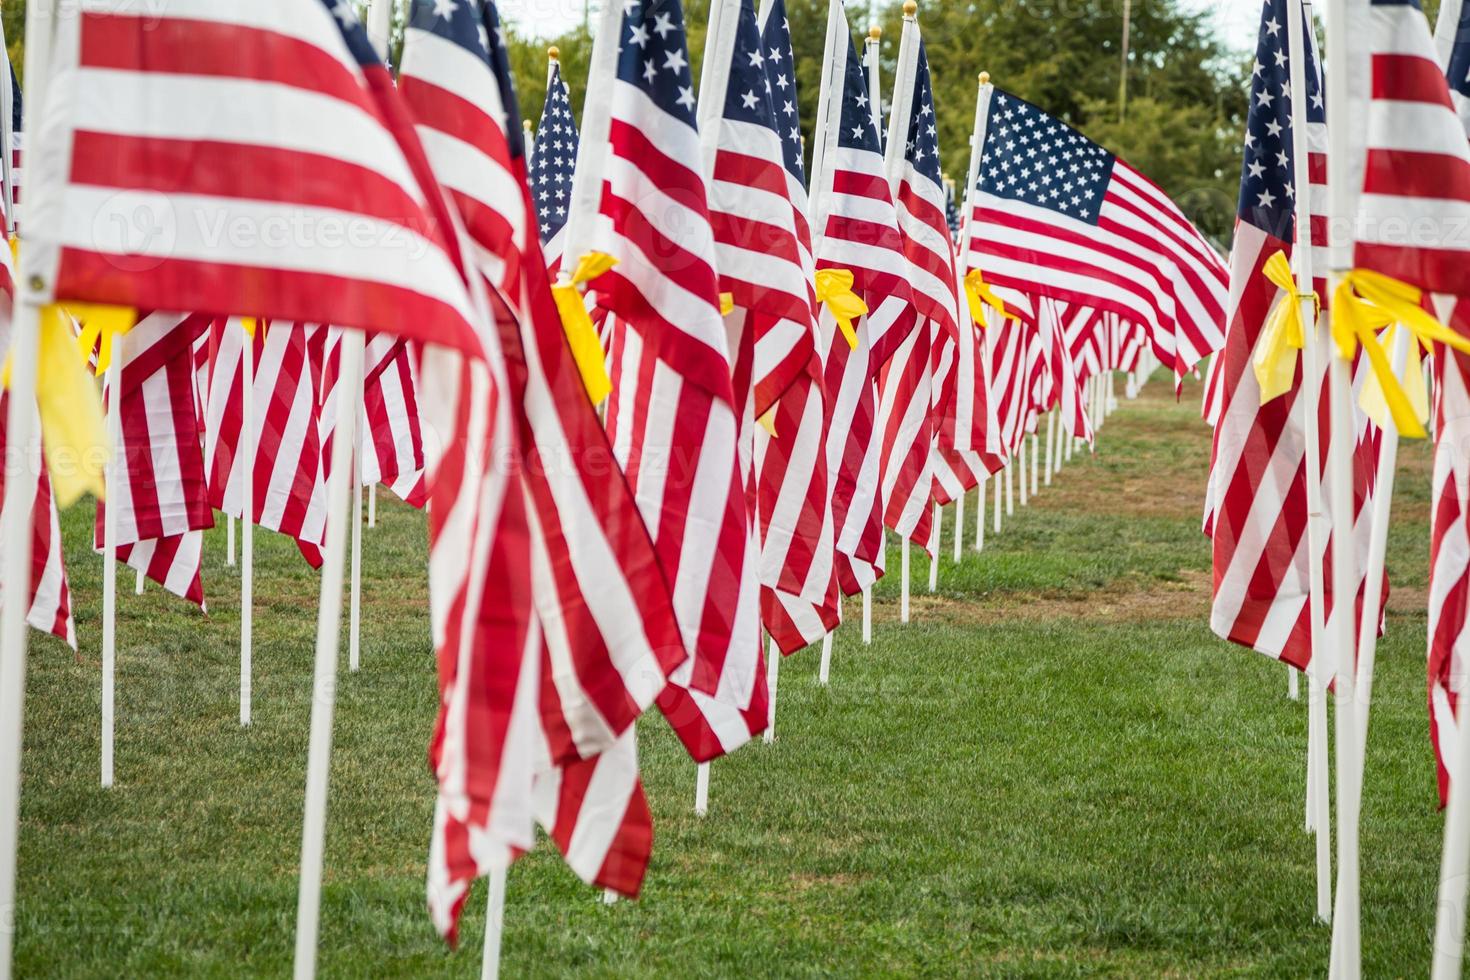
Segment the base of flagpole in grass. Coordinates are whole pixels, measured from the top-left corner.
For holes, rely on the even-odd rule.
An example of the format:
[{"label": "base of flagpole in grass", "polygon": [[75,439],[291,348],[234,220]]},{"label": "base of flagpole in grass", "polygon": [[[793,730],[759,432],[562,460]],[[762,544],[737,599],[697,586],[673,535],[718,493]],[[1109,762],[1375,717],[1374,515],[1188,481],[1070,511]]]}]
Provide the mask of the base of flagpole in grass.
[{"label": "base of flagpole in grass", "polygon": [[1030,496],[1029,489],[1027,461],[1028,457],[1027,448],[1027,438],[1024,433],[1019,441],[1016,460],[1017,480],[1019,491],[1019,505],[1024,508],[1029,505]]},{"label": "base of flagpole in grass", "polygon": [[136,571],[135,578],[135,595],[143,595],[145,590],[145,574],[141,569]]},{"label": "base of flagpole in grass", "polygon": [[1040,471],[1039,448],[1040,442],[1038,434],[1032,434],[1030,446],[1031,480],[1030,492],[1033,498],[1039,494],[1040,484]]},{"label": "base of flagpole in grass", "polygon": [[910,563],[910,541],[905,537],[901,542],[901,596],[900,617],[901,623],[907,624],[910,619],[910,590],[911,586]]},{"label": "base of flagpole in grass", "polygon": [[1005,481],[1001,471],[993,475],[992,481],[994,488],[994,499],[993,532],[997,534],[1001,532],[1002,520],[1003,489]]},{"label": "base of flagpole in grass", "polygon": [[977,488],[977,509],[975,525],[974,550],[981,553],[984,547],[985,539],[987,485],[989,481],[987,477],[981,479]]},{"label": "base of flagpole in grass", "polygon": [[349,507],[352,450],[357,426],[362,382],[364,339],[362,331],[345,330],[340,346],[337,428],[334,438],[327,490],[327,524],[321,576],[312,693],[295,944],[294,973],[296,980],[311,980],[315,975],[326,823],[326,813],[336,691]]},{"label": "base of flagpole in grass", "polygon": [[953,557],[957,564],[962,560],[963,552],[965,505],[966,493],[962,490],[955,500],[955,527]]},{"label": "base of flagpole in grass", "polygon": [[871,585],[864,587],[862,593],[862,633],[864,645],[871,645],[872,639],[872,598]]},{"label": "base of flagpole in grass", "polygon": [[827,633],[822,640],[822,649],[819,670],[819,684],[826,687],[829,683],[833,641],[833,633]]},{"label": "base of flagpole in grass", "polygon": [[226,565],[232,567],[236,565],[236,541],[235,520],[233,517],[226,515],[225,519],[227,542],[227,546]]},{"label": "base of flagpole in grass", "polygon": [[1291,701],[1300,701],[1299,672],[1293,667],[1287,666],[1288,682],[1288,696]]},{"label": "base of flagpole in grass", "polygon": [[244,434],[241,450],[243,479],[242,486],[240,647],[240,725],[245,728],[252,723],[253,675],[253,568],[254,487],[253,478],[257,440],[254,422],[254,337],[248,332],[242,343],[242,430]]},{"label": "base of flagpole in grass", "polygon": [[507,869],[497,867],[490,870],[484,943],[483,947],[481,975],[482,980],[497,980],[500,970],[500,962],[503,933]]},{"label": "base of flagpole in grass", "polygon": [[1057,427],[1057,414],[1055,410],[1047,414],[1047,431],[1045,445],[1044,486],[1050,487],[1052,483],[1056,433]]},{"label": "base of flagpole in grass", "polygon": [[368,488],[367,507],[367,526],[371,529],[375,529],[377,520],[377,497],[378,485],[375,483]]},{"label": "base of flagpole in grass", "polygon": [[768,644],[767,678],[769,691],[768,723],[763,738],[764,744],[771,744],[775,741],[779,669],[782,657],[781,651],[773,639]]},{"label": "base of flagpole in grass", "polygon": [[702,817],[707,816],[709,809],[710,763],[706,762],[697,764],[696,783],[696,797],[694,811],[697,816]]},{"label": "base of flagpole in grass", "polygon": [[936,502],[934,506],[933,549],[929,573],[928,590],[931,594],[937,592],[940,555],[940,543],[942,539],[942,507]]},{"label": "base of flagpole in grass", "polygon": [[[104,552],[101,735],[101,786],[109,789],[114,783],[115,685],[116,657],[116,591],[117,507],[106,507],[104,514]],[[112,455],[106,466],[106,485],[109,490],[119,486],[118,471],[122,459],[120,425],[120,369],[123,356],[115,336],[110,341],[110,362],[107,372],[107,433]]]}]

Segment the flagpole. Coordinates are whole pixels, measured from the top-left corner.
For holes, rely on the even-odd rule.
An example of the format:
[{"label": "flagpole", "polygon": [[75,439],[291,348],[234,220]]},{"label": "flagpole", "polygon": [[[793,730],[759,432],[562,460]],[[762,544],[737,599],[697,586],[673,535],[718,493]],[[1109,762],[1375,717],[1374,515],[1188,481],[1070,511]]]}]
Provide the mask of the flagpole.
[{"label": "flagpole", "polygon": [[232,567],[236,565],[236,539],[235,518],[229,515],[225,515],[225,519],[227,534],[227,553],[226,560],[227,566]]},{"label": "flagpole", "polygon": [[967,492],[961,483],[961,490],[955,501],[955,526],[953,560],[957,564],[963,560],[965,502]]},{"label": "flagpole", "polygon": [[819,686],[829,686],[833,643],[833,633],[829,632],[823,636],[819,672]]},{"label": "flagpole", "polygon": [[697,764],[695,814],[700,817],[707,816],[709,807],[710,773],[710,762],[704,762]]},{"label": "flagpole", "polygon": [[[11,980],[15,930],[16,881],[26,665],[28,600],[0,603],[0,980]],[[28,263],[22,250],[18,280],[22,289],[15,302],[11,346],[12,366],[7,425],[8,450],[4,461],[7,487],[18,488],[40,472],[28,470],[28,463],[43,467],[36,396],[40,308],[32,283],[44,286],[34,260]],[[7,595],[29,597],[32,538],[30,524],[33,500],[16,491],[6,495],[0,522],[0,586]],[[27,55],[24,81],[34,106],[43,106],[57,0],[31,0],[26,10],[25,37]]]},{"label": "flagpole", "polygon": [[[1333,593],[1339,598],[1326,630],[1335,656],[1336,711],[1338,888],[1347,892],[1337,910],[1338,928],[1332,950],[1343,980],[1357,980],[1361,972],[1358,896],[1358,827],[1353,805],[1356,801],[1353,778],[1361,770],[1356,758],[1356,702],[1354,602],[1342,600],[1357,593],[1354,529],[1352,454],[1356,431],[1353,415],[1352,386],[1349,364],[1328,349],[1331,433],[1326,487],[1333,489],[1331,512]],[[1348,0],[1330,0],[1331,16],[1326,17],[1327,61],[1335,69],[1326,73],[1329,147],[1329,233],[1331,240],[1330,290],[1334,289],[1351,266],[1352,239],[1347,229],[1353,220],[1347,111],[1350,102],[1348,68],[1350,58],[1347,40]],[[1288,28],[1301,19],[1294,15],[1289,18]],[[1295,0],[1288,5],[1289,12],[1298,10]]]},{"label": "flagpole", "polygon": [[327,522],[317,630],[298,899],[294,973],[296,980],[309,980],[315,973],[328,788],[346,552],[352,448],[358,419],[353,394],[360,390],[364,356],[364,335],[360,330],[345,329],[339,346],[338,409],[327,489]]},{"label": "flagpole", "polygon": [[990,474],[986,471],[979,474],[977,490],[977,502],[976,529],[974,543],[974,551],[978,553],[983,551],[985,540],[985,526],[987,491],[990,480]]},{"label": "flagpole", "polygon": [[1053,472],[1053,460],[1055,445],[1055,434],[1057,418],[1057,411],[1053,410],[1047,414],[1047,431],[1045,449],[1044,485],[1048,487],[1052,486]]},{"label": "flagpole", "polygon": [[864,645],[871,645],[872,639],[872,588],[871,584],[863,587],[862,594],[862,629]]},{"label": "flagpole", "polygon": [[491,869],[488,876],[488,889],[485,933],[482,954],[481,980],[499,980],[500,965],[507,879],[507,868],[496,863]]},{"label": "flagpole", "polygon": [[[356,674],[361,668],[361,572],[362,544],[361,539],[363,506],[361,426],[354,425],[355,440],[350,465],[352,486],[349,635],[349,671]],[[352,409],[354,416],[366,400],[360,369],[357,396],[353,401]]]},{"label": "flagpole", "polygon": [[907,624],[910,620],[910,542],[908,538],[901,538],[901,598],[900,617],[901,623]]},{"label": "flagpole", "polygon": [[1031,436],[1030,452],[1031,472],[1031,484],[1030,491],[1032,498],[1036,497],[1039,493],[1039,435],[1034,432]]},{"label": "flagpole", "polygon": [[933,541],[934,547],[931,559],[928,586],[928,591],[932,594],[938,591],[938,576],[942,537],[942,519],[943,509],[936,501],[933,506]]},{"label": "flagpole", "polygon": [[1017,479],[1019,486],[1019,503],[1022,508],[1029,506],[1029,490],[1027,476],[1027,456],[1026,447],[1028,434],[1022,429],[1018,444],[1016,458],[1018,472]]},{"label": "flagpole", "polygon": [[775,741],[776,723],[776,711],[779,671],[782,654],[780,649],[773,638],[769,640],[768,649],[767,679],[769,691],[768,723],[763,738],[764,743],[769,745]]},{"label": "flagpole", "polygon": [[[253,578],[254,468],[257,435],[254,420],[254,331],[245,330],[242,323],[241,330],[245,335],[242,340],[242,434],[240,451],[242,458],[241,597],[240,652],[240,723],[243,728],[252,724],[253,666]],[[265,329],[264,320],[256,320],[254,330]]]},{"label": "flagpole", "polygon": [[[117,507],[106,506],[104,510],[102,675],[101,682],[101,787],[112,788],[114,781],[117,568],[116,563],[117,537]],[[108,493],[119,484],[119,469],[122,461],[120,413],[121,362],[124,354],[119,348],[119,335],[103,333],[103,340],[109,361],[107,371],[107,408],[106,431],[111,454],[105,470]]]}]

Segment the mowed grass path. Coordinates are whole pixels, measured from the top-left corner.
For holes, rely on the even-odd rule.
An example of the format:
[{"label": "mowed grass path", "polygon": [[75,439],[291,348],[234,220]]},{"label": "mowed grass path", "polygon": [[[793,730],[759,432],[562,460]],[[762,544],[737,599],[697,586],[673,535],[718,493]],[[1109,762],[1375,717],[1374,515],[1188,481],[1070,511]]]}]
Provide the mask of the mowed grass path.
[{"label": "mowed grass path", "polygon": [[[509,976],[867,975],[1325,975],[1329,930],[1314,923],[1314,849],[1302,828],[1307,708],[1287,700],[1285,668],[1215,640],[1207,627],[1209,548],[1197,529],[1209,449],[1193,383],[1177,405],[1161,377],[1108,422],[1097,457],[1079,456],[1037,500],[955,567],[949,513],[938,597],[922,595],[928,566],[916,554],[914,624],[897,624],[897,548],[876,598],[874,644],[864,648],[854,624],[837,633],[831,689],[817,686],[815,649],[782,664],[778,742],[753,745],[714,766],[710,817],[692,816],[694,768],[656,713],[640,725],[644,777],[656,819],[656,852],[641,901],[604,907],[545,843],[511,871],[503,962]],[[291,961],[317,580],[283,538],[258,536],[254,727],[237,727],[238,574],[225,566],[222,530],[206,546],[208,618],[153,588],[135,598],[127,572],[120,604],[116,789],[98,788],[100,561],[86,549],[89,515],[79,508],[65,518],[81,653],[40,638],[29,661],[17,961],[23,976],[286,975]],[[341,675],[332,773],[320,967],[324,976],[477,976],[484,910],[483,884],[470,897],[459,952],[439,943],[424,911],[423,886],[433,789],[424,758],[435,706],[435,676],[427,630],[423,518],[402,506],[384,505],[377,530],[365,531],[363,671]],[[1427,973],[1441,835],[1423,693],[1429,452],[1407,448],[1390,558],[1397,589],[1379,662],[1364,807],[1363,939],[1368,976]]]}]

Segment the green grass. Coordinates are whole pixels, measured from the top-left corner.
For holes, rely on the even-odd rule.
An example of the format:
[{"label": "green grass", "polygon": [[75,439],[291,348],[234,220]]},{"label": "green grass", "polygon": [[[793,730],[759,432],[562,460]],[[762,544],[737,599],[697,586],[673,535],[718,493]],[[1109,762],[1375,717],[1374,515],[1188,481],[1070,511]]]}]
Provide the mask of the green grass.
[{"label": "green grass", "polygon": [[[815,650],[782,665],[778,742],[751,746],[714,766],[710,817],[692,816],[694,768],[657,716],[640,725],[643,770],[656,821],[656,852],[641,902],[603,907],[546,842],[511,871],[504,952],[507,975],[1244,975],[1325,974],[1330,932],[1314,922],[1314,853],[1302,824],[1307,707],[1286,700],[1285,668],[1216,640],[1206,626],[1209,554],[1198,520],[1209,445],[1193,385],[1177,406],[1158,380],[1105,427],[1099,456],[1078,458],[979,555],[952,564],[948,524],[939,598],[923,595],[928,563],[915,554],[915,623],[897,625],[897,549],[876,598],[874,645],[862,647],[855,627],[838,632],[831,689],[817,686]],[[125,573],[119,627],[116,789],[98,788],[100,561],[86,550],[88,513],[66,515],[81,652],[38,638],[29,663],[17,963],[23,976],[282,975],[290,970],[317,580],[284,539],[259,536],[254,727],[237,727],[238,574],[224,566],[222,532],[206,546],[208,618],[152,587],[139,599]],[[483,930],[483,885],[471,897],[458,953],[437,941],[424,910],[423,884],[433,790],[424,759],[436,695],[427,624],[422,517],[399,506],[383,506],[378,530],[365,532],[363,672],[341,677],[332,774],[320,967],[325,976],[475,975]],[[1389,562],[1401,588],[1380,654],[1364,807],[1363,936],[1366,975],[1422,975],[1428,969],[1440,836],[1424,698],[1427,450],[1407,448]]]}]

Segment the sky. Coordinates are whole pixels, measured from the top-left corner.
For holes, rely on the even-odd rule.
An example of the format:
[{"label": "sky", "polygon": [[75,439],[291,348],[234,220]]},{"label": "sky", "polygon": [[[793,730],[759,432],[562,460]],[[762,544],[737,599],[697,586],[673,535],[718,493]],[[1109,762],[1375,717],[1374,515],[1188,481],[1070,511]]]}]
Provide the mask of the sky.
[{"label": "sky", "polygon": [[[581,21],[587,0],[501,0],[500,7],[502,14],[524,32],[541,37],[553,36]],[[1254,49],[1258,30],[1261,6],[1256,0],[1182,0],[1184,8],[1209,12],[1219,34],[1229,47],[1246,52]],[[594,11],[600,8],[602,0],[589,0]]]}]

